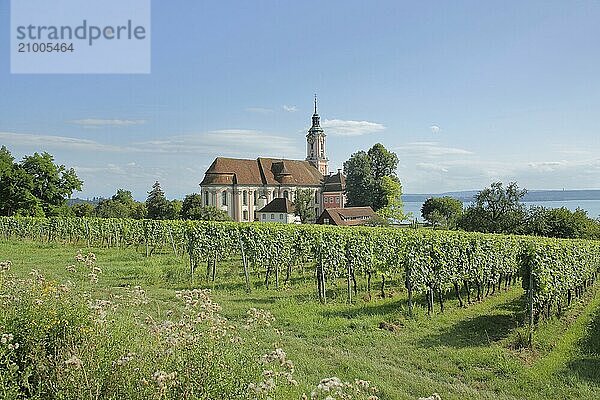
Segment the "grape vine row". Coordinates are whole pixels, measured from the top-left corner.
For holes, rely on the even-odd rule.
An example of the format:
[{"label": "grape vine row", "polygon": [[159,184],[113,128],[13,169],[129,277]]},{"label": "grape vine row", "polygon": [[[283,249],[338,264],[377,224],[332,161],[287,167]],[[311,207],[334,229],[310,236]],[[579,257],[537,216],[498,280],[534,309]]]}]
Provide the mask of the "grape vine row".
[{"label": "grape vine row", "polygon": [[600,241],[568,240],[447,231],[308,225],[186,221],[167,221],[85,218],[35,218],[1,217],[0,222],[0,235],[6,238],[25,238],[46,242],[53,241],[111,248],[137,247],[144,246],[148,257],[158,249],[189,256],[190,274],[194,274],[201,265],[206,265],[206,277],[214,281],[219,261],[242,259],[247,292],[251,290],[250,273],[260,273],[267,287],[274,283],[275,287],[288,282],[295,266],[313,265],[319,301],[325,302],[327,298],[327,285],[341,278],[346,279],[348,302],[357,294],[357,276],[366,277],[369,296],[373,276],[381,276],[383,290],[386,280],[395,277],[404,280],[408,294],[408,311],[412,314],[416,295],[423,296],[430,314],[436,301],[443,313],[445,297],[454,295],[462,306],[514,285],[520,279],[526,291],[529,323],[532,328],[540,318],[550,316],[554,310],[558,315],[595,280],[600,266]]}]

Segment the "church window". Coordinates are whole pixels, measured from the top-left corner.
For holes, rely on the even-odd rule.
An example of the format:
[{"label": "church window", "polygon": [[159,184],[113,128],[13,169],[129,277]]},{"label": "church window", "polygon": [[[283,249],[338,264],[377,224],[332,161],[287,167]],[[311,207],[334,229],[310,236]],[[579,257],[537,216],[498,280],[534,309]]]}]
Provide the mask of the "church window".
[{"label": "church window", "polygon": [[243,212],[243,220],[246,221],[248,220],[248,212],[249,211],[245,210]]},{"label": "church window", "polygon": [[227,193],[228,192],[224,191],[223,190],[221,198],[222,200],[222,206],[227,206]]},{"label": "church window", "polygon": [[319,193],[317,190],[315,193],[315,201],[314,199],[315,204],[318,204],[319,202]]},{"label": "church window", "polygon": [[317,208],[319,207],[315,208],[315,216],[318,216],[319,214],[319,208]]},{"label": "church window", "polygon": [[275,219],[274,216],[274,214],[271,214],[271,220]]},{"label": "church window", "polygon": [[262,219],[265,220],[266,218],[266,214],[262,214]]},{"label": "church window", "polygon": [[253,202],[254,206],[257,206],[258,204],[258,191],[255,190],[253,193]]},{"label": "church window", "polygon": [[204,200],[205,206],[208,206],[209,204],[209,193],[207,192],[205,192]]},{"label": "church window", "polygon": [[[245,206],[249,205],[248,204],[248,192],[244,190],[242,194],[243,204]],[[246,217],[245,219],[247,219]]]},{"label": "church window", "polygon": [[289,198],[289,194],[287,190],[283,192],[283,197],[287,199]]}]

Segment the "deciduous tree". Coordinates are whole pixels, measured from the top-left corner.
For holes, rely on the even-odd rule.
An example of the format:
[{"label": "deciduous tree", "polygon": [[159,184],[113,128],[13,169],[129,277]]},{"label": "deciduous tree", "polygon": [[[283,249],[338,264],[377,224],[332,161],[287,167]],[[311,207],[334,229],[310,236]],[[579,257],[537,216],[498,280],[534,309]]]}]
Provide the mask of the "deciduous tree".
[{"label": "deciduous tree", "polygon": [[35,153],[31,156],[25,156],[23,160],[20,164],[23,169],[32,179],[31,194],[40,200],[42,208],[46,214],[52,214],[53,208],[61,207],[66,204],[66,199],[70,197],[74,191],[81,190],[83,182],[77,176],[74,169],[68,169],[63,165],[55,165],[53,156],[46,152],[41,154]]},{"label": "deciduous tree", "polygon": [[400,222],[407,218],[403,211],[402,192],[402,187],[398,178],[394,176],[383,176],[377,180],[377,194],[376,203],[374,209],[378,209],[377,214],[389,220],[394,220]]},{"label": "deciduous tree", "polygon": [[439,225],[452,229],[456,228],[463,211],[463,205],[461,201],[448,196],[442,197],[433,197],[426,200],[421,207],[421,214],[424,219],[435,227]]},{"label": "deciduous tree", "polygon": [[524,222],[526,211],[524,206],[521,202],[522,197],[528,192],[524,189],[520,189],[516,183],[512,182],[504,189],[502,182],[493,182],[490,187],[485,189],[478,193],[475,199],[475,203],[467,208],[461,219],[460,225],[463,229],[473,231],[501,233],[515,233]]},{"label": "deciduous tree", "polygon": [[203,206],[201,194],[189,194],[184,198],[180,213],[181,219],[194,220],[221,221],[230,221],[231,219],[226,212],[213,206]]},{"label": "deciduous tree", "polygon": [[56,165],[52,156],[46,152],[41,154],[36,153],[32,156],[27,156],[19,163],[15,163],[14,159],[6,146],[1,146],[0,151],[0,214],[9,216],[16,215],[28,216],[63,215],[68,212],[66,208],[66,199],[76,190],[80,190],[83,182],[78,179],[73,169],[68,169],[63,165]]},{"label": "deciduous tree", "polygon": [[314,208],[312,204],[313,195],[311,190],[307,189],[297,189],[295,193],[295,215],[300,217],[301,223],[305,223],[314,222],[317,216],[315,215]]},{"label": "deciduous tree", "polygon": [[401,199],[402,187],[400,182],[396,175],[396,170],[398,162],[398,158],[396,154],[387,150],[382,144],[378,143],[366,152],[360,151],[353,154],[344,164],[344,172],[346,176],[346,186],[348,206],[370,206],[376,211],[382,210],[380,214],[389,218],[401,220],[405,217],[402,211],[402,203]]}]

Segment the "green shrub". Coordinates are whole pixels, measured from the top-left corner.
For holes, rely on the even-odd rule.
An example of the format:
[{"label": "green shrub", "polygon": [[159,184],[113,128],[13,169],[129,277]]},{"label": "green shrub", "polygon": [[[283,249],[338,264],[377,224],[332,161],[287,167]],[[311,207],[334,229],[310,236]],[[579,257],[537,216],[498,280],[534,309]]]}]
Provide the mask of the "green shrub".
[{"label": "green shrub", "polygon": [[[95,299],[89,294],[76,292],[75,288],[47,280],[35,270],[29,279],[23,281],[0,272],[0,398],[5,399],[141,399],[164,398],[217,399],[256,398],[256,394],[249,389],[251,383],[258,382],[263,378],[257,352],[246,346],[238,335],[237,328],[221,316],[219,304],[213,303],[208,290],[193,290],[176,292],[182,303],[181,310],[163,312],[166,319],[151,316],[132,318],[130,313],[118,313],[119,308],[147,302],[144,291],[139,287],[129,288],[128,294],[120,298],[121,303],[103,299]],[[273,387],[268,394],[274,394],[283,389]]]}]

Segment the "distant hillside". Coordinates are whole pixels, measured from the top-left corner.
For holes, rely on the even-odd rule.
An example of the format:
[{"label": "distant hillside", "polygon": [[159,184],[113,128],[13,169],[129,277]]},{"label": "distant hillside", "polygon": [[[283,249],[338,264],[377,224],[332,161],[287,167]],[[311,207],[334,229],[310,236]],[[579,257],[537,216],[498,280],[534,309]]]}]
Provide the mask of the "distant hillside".
[{"label": "distant hillside", "polygon": [[90,200],[91,199],[84,199],[78,198],[68,199],[66,203],[70,206],[77,204],[87,203],[91,204],[95,206],[103,199],[101,198],[95,197]]},{"label": "distant hillside", "polygon": [[[600,190],[530,190],[523,199],[523,201],[556,201],[579,200],[600,200]],[[431,197],[451,196],[464,202],[471,202],[479,191],[460,191],[456,192],[447,192],[439,194],[406,194],[402,196],[403,202],[423,202]]]}]

